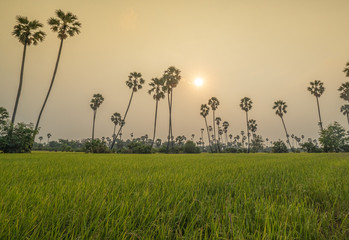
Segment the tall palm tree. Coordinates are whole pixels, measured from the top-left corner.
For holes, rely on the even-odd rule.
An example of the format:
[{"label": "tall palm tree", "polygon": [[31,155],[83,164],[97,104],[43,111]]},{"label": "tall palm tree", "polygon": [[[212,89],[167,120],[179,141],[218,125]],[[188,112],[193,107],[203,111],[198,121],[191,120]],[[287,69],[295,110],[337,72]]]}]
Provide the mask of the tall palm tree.
[{"label": "tall palm tree", "polygon": [[114,136],[116,131],[116,126],[120,124],[121,124],[121,119],[122,121],[121,114],[117,112],[115,112],[111,117],[111,121],[112,121],[114,125],[113,134],[112,136]]},{"label": "tall palm tree", "polygon": [[210,146],[211,153],[212,151],[210,136],[210,133],[209,128],[207,122],[207,118],[206,118],[209,113],[210,108],[206,104],[202,104],[200,110],[201,110],[200,115],[203,116],[204,120],[205,120],[205,124],[208,136],[209,148]]},{"label": "tall palm tree", "polygon": [[129,102],[123,118],[120,125],[119,129],[117,133],[113,138],[113,143],[112,141],[111,149],[114,147],[115,143],[116,140],[122,130],[122,129],[125,124],[125,120],[131,104],[133,97],[134,93],[141,89],[142,89],[142,85],[146,82],[145,81],[142,77],[142,75],[141,73],[133,72],[128,76],[128,80],[126,81],[126,85],[132,90]]},{"label": "tall palm tree", "polygon": [[342,98],[344,100],[349,102],[349,82],[344,82],[346,83],[342,83],[338,90],[339,92],[340,90],[340,98]]},{"label": "tall palm tree", "polygon": [[40,144],[43,139],[42,135],[41,137],[40,135],[39,138]]},{"label": "tall palm tree", "polygon": [[315,80],[314,82],[310,82],[310,87],[307,88],[307,89],[310,93],[316,97],[317,104],[318,110],[319,120],[319,124],[321,131],[323,130],[323,126],[321,118],[319,102],[319,99],[323,93],[324,93],[325,89],[322,82],[319,80]]},{"label": "tall palm tree", "polygon": [[342,115],[346,115],[348,123],[349,125],[349,105],[348,104],[344,104],[346,105],[341,106],[340,111],[344,114]]},{"label": "tall palm tree", "polygon": [[155,139],[156,131],[157,117],[158,107],[158,103],[160,100],[165,98],[165,93],[162,88],[163,88],[164,84],[164,78],[152,78],[150,84],[149,82],[149,86],[152,88],[147,92],[150,94],[154,93],[153,94],[153,98],[156,102],[155,112],[154,129],[151,147],[153,147],[153,146]]},{"label": "tall palm tree", "polygon": [[250,136],[248,124],[248,111],[251,110],[252,106],[252,102],[253,103],[250,98],[246,97],[245,96],[242,100],[241,98],[240,106],[243,111],[245,111],[246,115],[246,124],[247,130],[248,146],[248,154],[250,151]]},{"label": "tall palm tree", "polygon": [[294,150],[290,143],[289,139],[289,135],[287,131],[285,123],[283,117],[287,112],[286,108],[287,108],[286,102],[285,102],[281,100],[277,100],[279,101],[275,101],[274,104],[273,109],[276,110],[275,114],[279,116],[281,118],[286,135],[287,139],[287,144],[288,142],[290,149],[291,147],[292,152],[294,152]]},{"label": "tall palm tree", "polygon": [[202,128],[200,129],[201,135],[201,143],[203,147],[204,145],[203,136],[204,128]]},{"label": "tall palm tree", "polygon": [[220,126],[220,122],[223,120],[219,117],[216,117],[215,120],[217,127],[218,134],[217,139],[217,148],[220,153],[220,138],[223,132],[222,133]]},{"label": "tall palm tree", "polygon": [[25,65],[26,50],[27,46],[33,45],[37,45],[38,43],[43,41],[46,34],[42,31],[38,29],[44,26],[38,20],[29,21],[27,17],[18,16],[16,17],[17,23],[14,27],[12,34],[14,36],[18,39],[20,43],[24,45],[21,68],[19,86],[17,91],[17,95],[13,113],[11,120],[12,125],[14,124],[15,120],[20,97],[23,83],[24,63]]},{"label": "tall palm tree", "polygon": [[57,58],[50,85],[48,91],[41,109],[36,123],[35,130],[37,130],[39,126],[40,120],[50,94],[55,79],[62,50],[63,45],[63,41],[69,37],[73,37],[75,35],[80,33],[81,24],[78,20],[77,16],[73,14],[70,12],[65,13],[61,10],[56,10],[55,13],[57,18],[49,18],[47,23],[51,26],[51,30],[58,33],[58,37],[60,40],[60,45]]},{"label": "tall palm tree", "polygon": [[[167,144],[167,153],[169,152],[169,148],[170,140],[173,141],[172,139],[175,137],[173,137],[172,124],[172,117],[173,97],[173,89],[178,86],[180,79],[181,81],[181,74],[180,76],[181,71],[173,66],[171,66],[164,72],[163,77],[164,81],[163,92],[167,92],[167,96],[169,109],[169,129],[168,138],[169,140]],[[172,149],[173,147],[173,142],[172,143]]]},{"label": "tall palm tree", "polygon": [[[213,113],[213,122],[212,120],[214,135],[214,139],[212,140],[215,145],[215,143],[217,138],[216,134],[215,125],[215,112],[220,104],[219,100],[215,97],[211,97],[208,102],[208,104],[211,108]],[[215,146],[216,151],[217,151],[217,147]]]},{"label": "tall palm tree", "polygon": [[94,137],[95,123],[96,116],[97,110],[103,102],[104,101],[104,97],[100,94],[94,94],[92,100],[91,98],[90,106],[93,111],[93,119],[92,136],[92,142],[94,141]]}]

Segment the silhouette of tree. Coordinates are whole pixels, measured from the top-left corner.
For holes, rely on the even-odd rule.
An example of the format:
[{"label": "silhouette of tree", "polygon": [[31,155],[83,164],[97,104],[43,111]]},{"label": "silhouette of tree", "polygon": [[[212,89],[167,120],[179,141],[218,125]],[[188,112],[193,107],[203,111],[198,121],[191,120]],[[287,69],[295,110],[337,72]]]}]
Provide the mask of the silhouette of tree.
[{"label": "silhouette of tree", "polygon": [[275,114],[279,116],[281,118],[286,135],[287,139],[287,143],[288,143],[292,151],[293,153],[294,151],[294,150],[290,143],[289,139],[289,135],[287,131],[285,123],[283,117],[287,112],[286,108],[287,108],[286,102],[285,102],[281,100],[277,100],[279,101],[275,101],[274,104],[273,109],[276,110]]},{"label": "silhouette of tree", "polygon": [[207,122],[207,118],[206,118],[209,113],[210,108],[205,104],[202,104],[200,110],[201,110],[200,115],[203,116],[204,120],[205,120],[205,124],[208,136],[209,148],[210,146],[211,153],[212,151],[210,136],[210,132]]},{"label": "silhouette of tree", "polygon": [[344,100],[349,102],[349,82],[344,82],[346,83],[342,83],[340,87],[339,86],[338,91],[340,91],[340,98],[342,98]]},{"label": "silhouette of tree", "polygon": [[37,45],[38,43],[43,41],[46,34],[42,31],[38,30],[44,26],[38,20],[29,21],[27,17],[17,16],[16,18],[17,22],[12,33],[12,35],[18,39],[20,43],[24,45],[20,75],[19,86],[17,92],[16,100],[13,113],[11,120],[12,125],[14,124],[15,120],[20,97],[23,83],[24,63],[25,65],[26,50],[27,46],[33,45]]},{"label": "silhouette of tree", "polygon": [[49,144],[50,139],[52,135],[51,133],[47,133],[48,143]]},{"label": "silhouette of tree", "polygon": [[209,99],[208,104],[211,108],[213,113],[213,123],[212,121],[214,134],[213,140],[212,140],[215,147],[216,152],[217,152],[217,148],[216,143],[217,137],[215,127],[215,112],[220,104],[219,100],[215,97],[211,97],[213,98]]},{"label": "silhouette of tree", "polygon": [[104,100],[103,96],[100,94],[94,94],[92,99],[91,100],[90,106],[93,111],[93,119],[92,136],[92,144],[94,140],[95,123],[96,116],[97,110],[103,102]]},{"label": "silhouette of tree", "polygon": [[318,109],[319,121],[319,125],[322,132],[323,129],[323,124],[321,118],[320,108],[319,103],[319,99],[323,93],[324,93],[325,89],[322,82],[319,80],[315,80],[314,82],[310,82],[310,87],[307,88],[307,89],[310,93],[316,97],[317,105]]},{"label": "silhouette of tree", "polygon": [[343,114],[344,115],[347,117],[348,125],[349,123],[349,105],[348,104],[344,104],[346,105],[341,106],[340,110]]},{"label": "silhouette of tree", "polygon": [[160,100],[165,98],[165,93],[162,88],[164,87],[164,82],[165,84],[164,78],[152,78],[150,84],[149,82],[149,86],[152,88],[147,92],[150,94],[154,93],[153,94],[153,98],[156,102],[155,112],[154,129],[151,147],[153,147],[154,142],[155,138],[156,131],[157,117],[158,107],[158,103]]},{"label": "silhouette of tree", "polygon": [[45,107],[51,91],[55,79],[62,50],[63,45],[63,41],[69,37],[73,37],[75,34],[79,34],[80,32],[81,24],[78,20],[77,16],[73,14],[70,12],[65,13],[61,10],[56,10],[55,13],[57,18],[50,18],[47,23],[51,26],[51,30],[58,33],[58,37],[60,40],[60,45],[56,62],[53,74],[49,88],[43,104],[38,117],[35,128],[35,132],[38,129],[40,121],[43,111]]},{"label": "silhouette of tree", "polygon": [[244,112],[245,110],[246,116],[246,124],[247,130],[248,146],[248,154],[250,151],[250,136],[248,124],[248,111],[250,111],[252,107],[252,103],[253,103],[250,98],[246,97],[245,96],[242,100],[241,98],[240,107]]},{"label": "silhouette of tree", "polygon": [[121,124],[122,118],[121,119],[121,114],[117,112],[115,112],[111,117],[111,121],[112,121],[114,125],[113,134],[114,137],[116,130],[116,126],[120,124]]}]

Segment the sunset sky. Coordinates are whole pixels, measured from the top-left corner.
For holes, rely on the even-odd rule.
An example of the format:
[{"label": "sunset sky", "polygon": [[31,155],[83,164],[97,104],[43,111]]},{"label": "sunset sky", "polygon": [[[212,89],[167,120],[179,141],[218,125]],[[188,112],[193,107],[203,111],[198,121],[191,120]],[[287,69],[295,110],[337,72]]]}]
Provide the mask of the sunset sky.
[{"label": "sunset sky", "polygon": [[[200,129],[204,127],[204,121],[200,114],[200,105],[215,95],[221,103],[215,115],[230,123],[228,133],[235,135],[246,129],[244,112],[239,107],[240,99],[246,96],[252,98],[253,106],[249,116],[257,121],[259,134],[270,139],[285,139],[281,121],[272,108],[274,101],[281,99],[287,102],[288,110],[285,120],[289,133],[299,136],[303,133],[306,138],[318,136],[316,99],[307,90],[310,81],[319,80],[324,82],[326,90],[320,101],[324,127],[336,120],[348,129],[346,119],[339,110],[344,101],[339,98],[338,86],[348,80],[342,71],[349,58],[349,1],[343,0],[195,0],[131,0],[119,1],[105,0],[101,1],[91,0],[0,0],[0,104],[12,114],[18,87],[23,46],[11,34],[17,15],[26,16],[31,20],[36,19],[43,23],[47,35],[44,42],[28,48],[24,76],[24,83],[16,120],[23,122],[35,122],[50,83],[60,41],[47,25],[47,19],[54,16],[54,10],[60,9],[74,13],[82,24],[81,34],[65,41],[58,71],[53,89],[41,121],[40,135],[52,134],[52,139],[79,139],[91,137],[92,119],[93,113],[89,105],[93,93],[101,93],[106,99],[98,110],[95,136],[111,136],[113,127],[110,117],[115,111],[124,114],[131,92],[125,84],[130,72],[141,72],[147,82],[143,89],[135,94],[123,132],[123,139],[133,132],[136,138],[147,133],[151,138],[153,129],[155,102],[147,92],[149,80],[154,77],[160,77],[169,66],[175,66],[182,71],[182,80],[174,91],[173,120],[174,136],[195,134],[198,142]],[[158,137],[165,138],[168,126],[168,109],[166,101],[161,101],[158,118]],[[197,77],[203,78],[203,86],[199,87],[193,83]],[[212,121],[211,112],[207,120]]]}]

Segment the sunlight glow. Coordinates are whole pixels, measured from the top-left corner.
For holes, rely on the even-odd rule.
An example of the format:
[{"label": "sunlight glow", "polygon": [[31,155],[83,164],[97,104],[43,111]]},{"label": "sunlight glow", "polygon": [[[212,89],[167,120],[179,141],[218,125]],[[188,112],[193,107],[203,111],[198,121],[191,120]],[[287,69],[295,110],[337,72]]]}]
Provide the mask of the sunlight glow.
[{"label": "sunlight glow", "polygon": [[201,78],[196,78],[194,82],[195,85],[199,87],[203,85],[203,79]]}]

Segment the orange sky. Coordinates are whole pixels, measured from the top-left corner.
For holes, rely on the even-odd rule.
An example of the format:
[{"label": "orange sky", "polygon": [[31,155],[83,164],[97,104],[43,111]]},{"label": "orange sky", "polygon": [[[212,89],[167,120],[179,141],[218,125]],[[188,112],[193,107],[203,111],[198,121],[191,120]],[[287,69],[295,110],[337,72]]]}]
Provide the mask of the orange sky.
[{"label": "orange sky", "polygon": [[[349,58],[349,45],[348,16],[349,1],[329,0],[304,1],[216,0],[169,1],[163,0],[94,1],[90,0],[58,1],[38,0],[34,1],[2,0],[0,4],[0,104],[12,113],[18,86],[21,58],[23,47],[11,34],[16,15],[26,16],[30,19],[37,19],[45,24],[44,31],[48,34],[44,42],[28,48],[21,99],[18,108],[17,121],[35,122],[49,85],[59,45],[59,39],[49,29],[46,23],[48,18],[54,15],[54,10],[59,9],[75,13],[83,25],[80,36],[65,40],[59,69],[51,95],[41,121],[41,135],[45,136],[49,131],[54,139],[62,138],[77,139],[91,137],[92,111],[88,105],[93,93],[101,93],[106,100],[98,110],[96,126],[96,137],[111,136],[113,127],[109,117],[116,111],[124,114],[131,91],[124,85],[129,73],[135,71],[142,73],[146,81],[160,76],[167,67],[173,65],[182,70],[182,80],[174,92],[173,120],[175,136],[185,134],[188,138],[193,132],[197,137],[205,122],[199,114],[200,105],[214,95],[222,102],[216,114],[230,123],[229,133],[235,135],[245,128],[245,114],[239,107],[239,100],[247,95],[255,102],[249,116],[257,121],[259,134],[272,139],[285,138],[281,122],[272,109],[273,101],[281,99],[288,103],[288,111],[285,120],[290,134],[317,137],[318,119],[315,99],[306,89],[310,81],[317,79],[325,83],[326,90],[320,101],[324,126],[336,120],[348,128],[345,118],[338,110],[344,102],[340,99],[337,89],[341,83],[348,80],[342,71]],[[155,102],[147,93],[148,86],[135,94],[123,133],[128,136],[132,131],[136,137],[146,134],[152,136]],[[160,105],[158,123],[158,136],[165,138],[168,122],[168,110],[165,100]],[[197,76],[204,79],[204,86],[199,88],[191,84]]]}]

